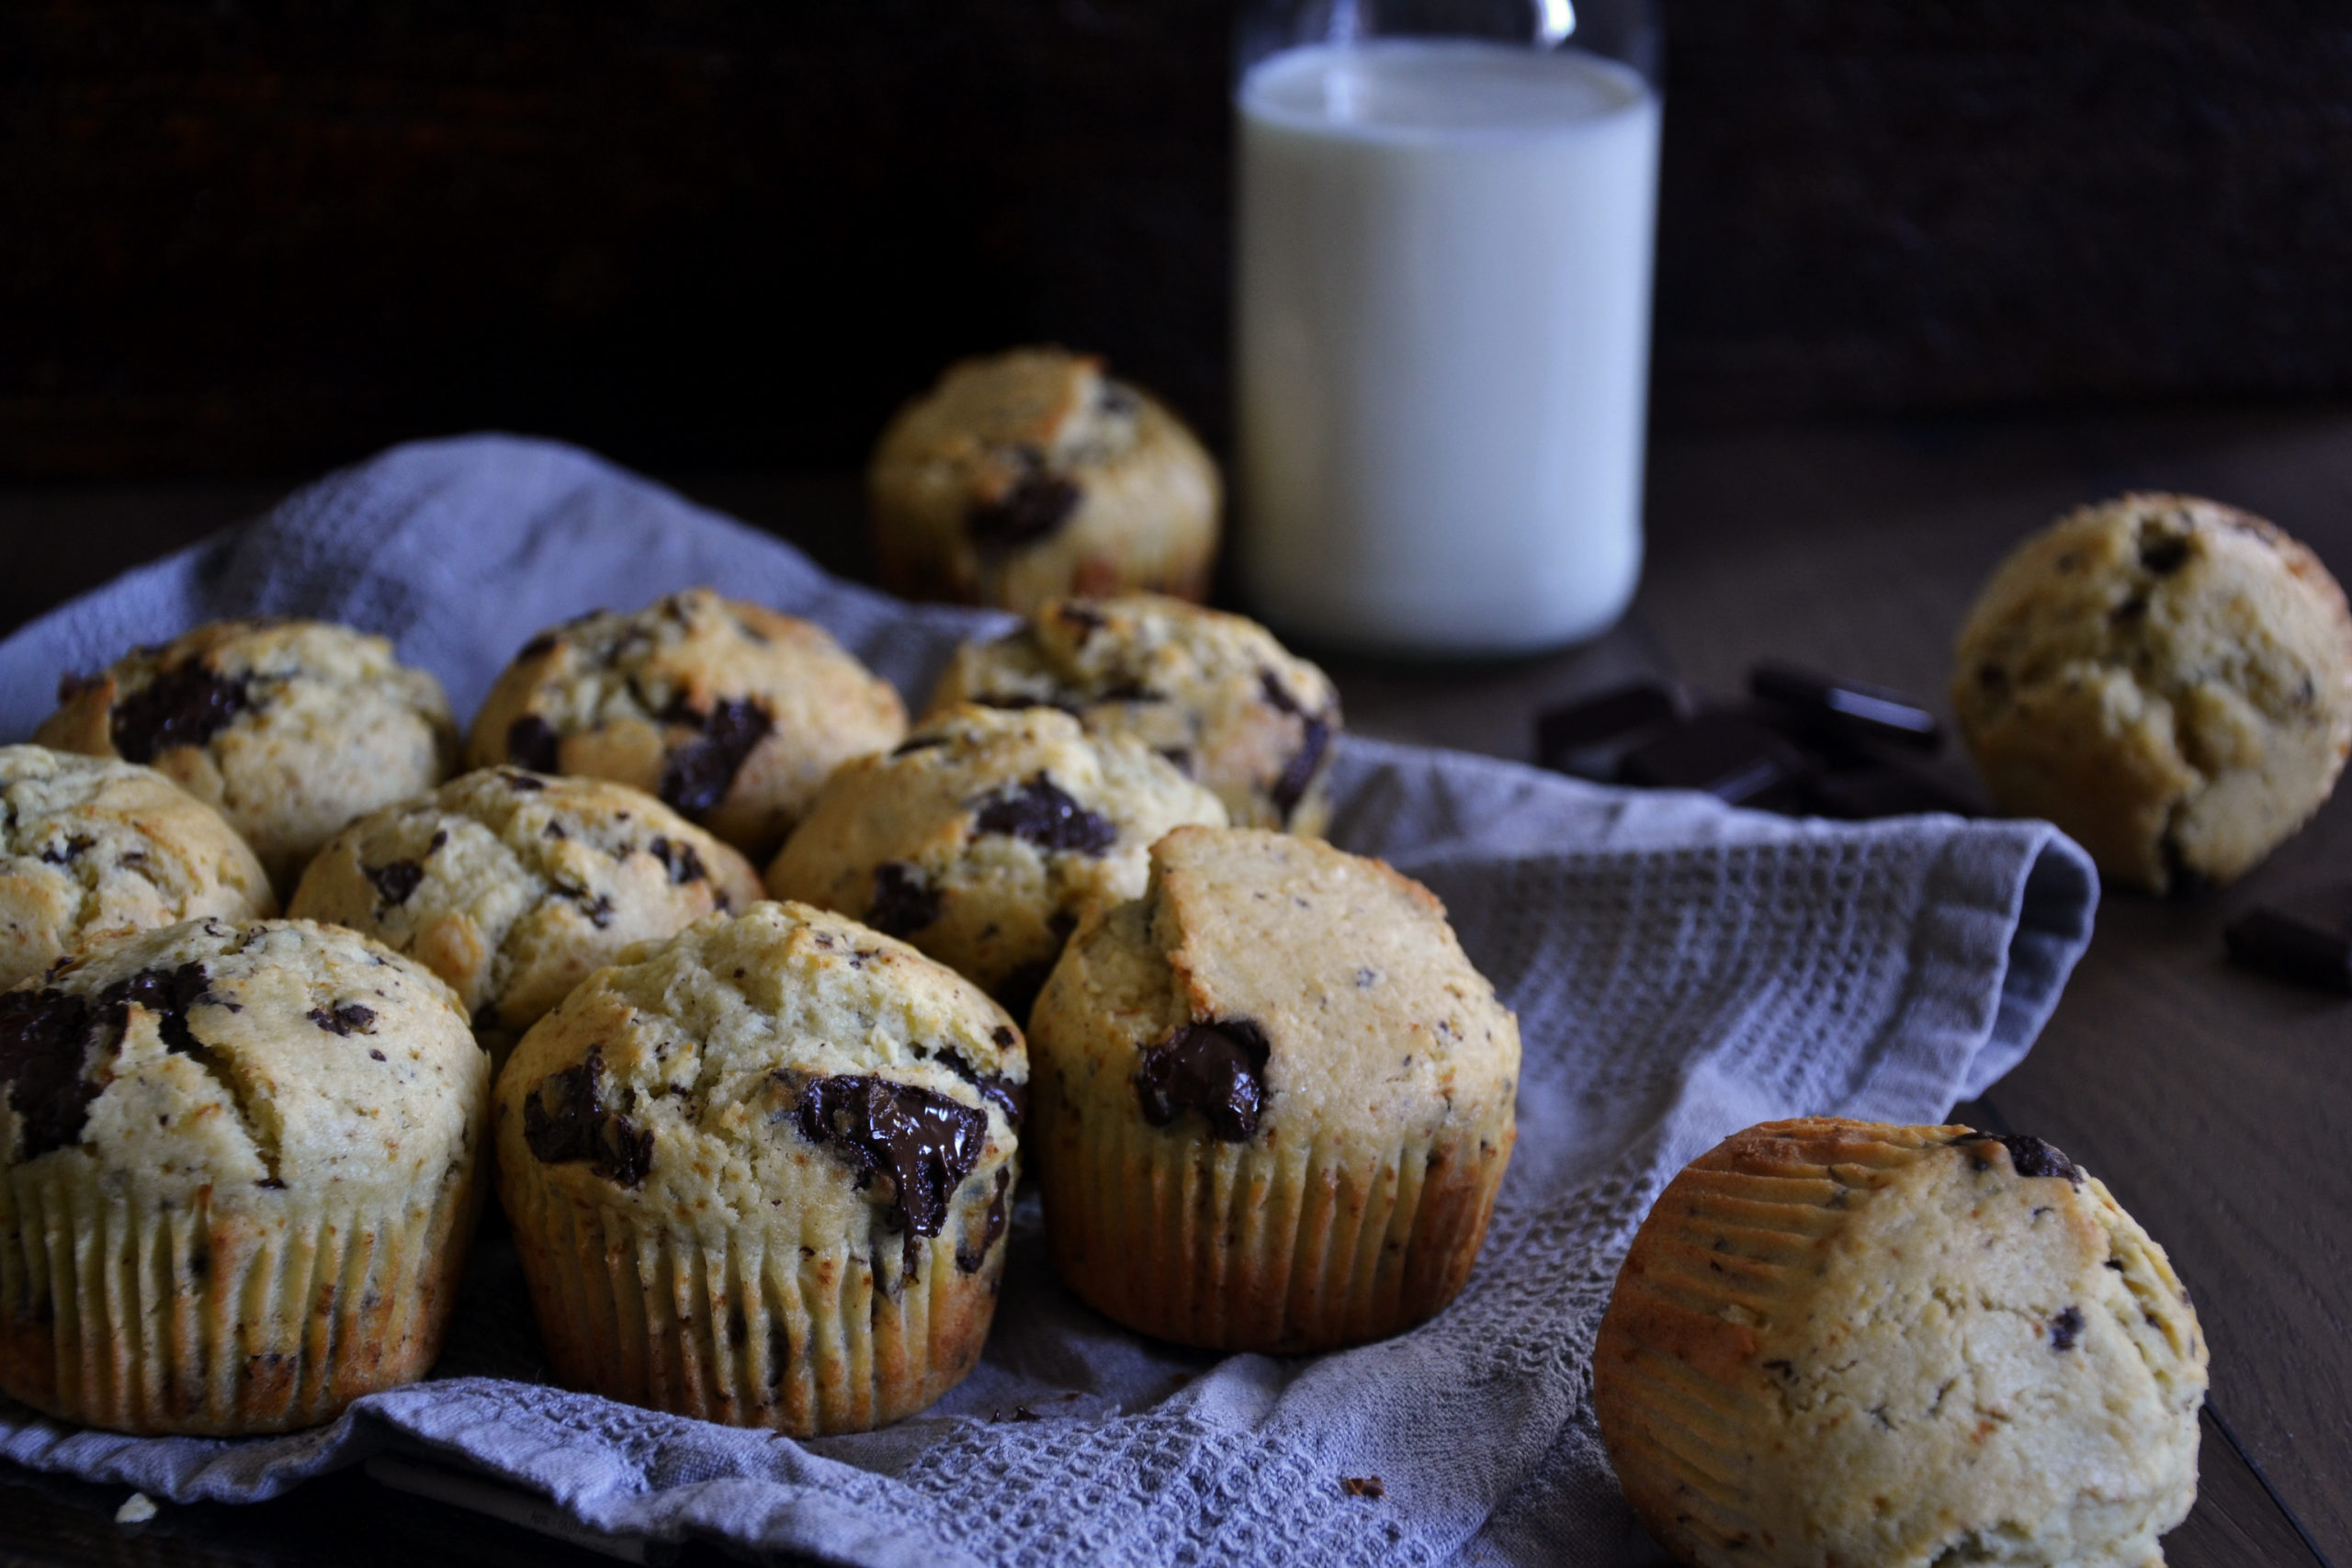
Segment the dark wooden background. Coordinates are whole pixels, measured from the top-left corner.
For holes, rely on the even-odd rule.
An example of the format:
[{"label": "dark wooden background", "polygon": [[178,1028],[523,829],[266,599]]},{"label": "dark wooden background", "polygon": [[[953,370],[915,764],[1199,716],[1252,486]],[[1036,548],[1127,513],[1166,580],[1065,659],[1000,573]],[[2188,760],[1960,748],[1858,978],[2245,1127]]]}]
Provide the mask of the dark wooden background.
[{"label": "dark wooden background", "polygon": [[[0,479],[304,473],[404,436],[492,425],[566,435],[657,471],[850,468],[891,406],[955,353],[1040,337],[1101,349],[1223,436],[1231,5],[1216,0],[828,0],[791,5],[434,0],[310,5],[23,2],[0,8]],[[2352,8],[2277,0],[1669,0],[1655,400],[1663,429],[1828,415],[2344,394],[2352,377]]]}]

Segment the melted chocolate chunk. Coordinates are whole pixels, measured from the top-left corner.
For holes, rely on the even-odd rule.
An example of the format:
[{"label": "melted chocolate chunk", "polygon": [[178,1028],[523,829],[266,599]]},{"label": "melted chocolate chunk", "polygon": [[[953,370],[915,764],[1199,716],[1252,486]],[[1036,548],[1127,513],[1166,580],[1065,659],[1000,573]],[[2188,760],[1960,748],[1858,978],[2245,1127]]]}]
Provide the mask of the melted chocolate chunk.
[{"label": "melted chocolate chunk", "polygon": [[0,994],[0,1089],[4,1088],[23,1128],[23,1157],[28,1159],[78,1142],[90,1105],[99,1089],[86,1076],[85,1059],[98,1020],[84,998],[53,988],[37,992],[19,990]]},{"label": "melted chocolate chunk", "polygon": [[1159,1045],[1146,1048],[1136,1083],[1144,1116],[1152,1126],[1167,1126],[1187,1109],[1200,1111],[1216,1139],[1238,1143],[1254,1136],[1264,1098],[1262,1076],[1271,1048],[1260,1026],[1247,1019],[1181,1025]]},{"label": "melted chocolate chunk", "polygon": [[1055,535],[1077,509],[1082,497],[1080,488],[1068,479],[1038,471],[1024,473],[999,500],[974,503],[966,513],[967,531],[976,546],[985,551],[1007,552],[1029,547]]},{"label": "melted chocolate chunk", "polygon": [[1269,793],[1282,822],[1286,826],[1313,782],[1332,736],[1329,716],[1308,714],[1271,670],[1260,669],[1261,690],[1268,702],[1280,711],[1302,718],[1304,729],[1301,744]]},{"label": "melted chocolate chunk", "polygon": [[925,883],[918,870],[906,862],[884,862],[875,869],[875,893],[865,916],[865,923],[885,934],[902,938],[931,924],[940,914],[941,896]]},{"label": "melted chocolate chunk", "polygon": [[700,731],[698,738],[673,747],[665,757],[657,792],[661,799],[691,819],[699,820],[721,804],[746,758],[773,729],[773,720],[764,706],[753,699],[729,699],[716,704],[707,716],[676,703],[662,716],[666,723],[692,726]]},{"label": "melted chocolate chunk", "polygon": [[331,1008],[313,1008],[306,1015],[309,1021],[321,1029],[343,1037],[347,1037],[355,1032],[372,1034],[376,1019],[374,1010],[358,1003],[339,1003]]},{"label": "melted chocolate chunk", "polygon": [[976,1273],[984,1266],[988,1254],[1002,1235],[1007,1224],[1006,1202],[1011,1173],[1009,1167],[1001,1167],[997,1172],[993,1193],[985,1214],[983,1234],[977,1251],[968,1251],[959,1244],[955,1256],[958,1272]]},{"label": "melted chocolate chunk", "polygon": [[975,832],[1013,837],[1046,850],[1074,852],[1099,858],[1117,840],[1117,828],[1107,818],[1082,807],[1042,772],[1024,783],[1005,788],[980,803],[975,817]]},{"label": "melted chocolate chunk", "polygon": [[39,859],[45,863],[62,865],[71,863],[94,845],[95,840],[87,836],[74,833],[61,845],[54,844],[44,847],[40,852]]},{"label": "melted chocolate chunk", "polygon": [[124,759],[140,763],[151,762],[158,753],[179,747],[201,745],[252,705],[249,694],[250,675],[223,676],[194,660],[162,673],[143,689],[118,700],[111,714],[110,729],[114,748]]},{"label": "melted chocolate chunk", "polygon": [[2189,543],[2185,536],[2160,536],[2143,538],[2139,548],[2139,563],[2146,570],[2156,576],[2169,576],[2186,563],[2189,551]]},{"label": "melted chocolate chunk", "polygon": [[118,1030],[127,1026],[126,1004],[135,1004],[157,1016],[159,1034],[172,1053],[201,1056],[207,1049],[193,1034],[187,1019],[187,1010],[205,996],[209,977],[200,963],[191,962],[171,970],[146,969],[101,991],[99,1002],[110,1024]]},{"label": "melted chocolate chunk", "polygon": [[2051,1348],[2055,1351],[2064,1352],[2075,1347],[2085,1325],[2084,1317],[2078,1307],[2070,1305],[2060,1312],[2052,1321],[2050,1326]]},{"label": "melted chocolate chunk", "polygon": [[894,1228],[904,1233],[907,1273],[912,1277],[920,1252],[916,1237],[940,1235],[954,1192],[979,1160],[987,1140],[987,1119],[981,1111],[923,1088],[870,1076],[838,1075],[810,1081],[802,1090],[796,1123],[810,1143],[837,1150],[855,1169],[854,1186],[865,1190],[881,1178],[889,1183],[886,1207]]},{"label": "melted chocolate chunk", "polygon": [[420,863],[409,860],[397,860],[379,866],[362,866],[363,874],[375,888],[379,896],[387,905],[397,906],[405,903],[422,882],[425,872]]},{"label": "melted chocolate chunk", "polygon": [[650,1128],[640,1129],[618,1109],[606,1103],[600,1047],[592,1049],[579,1066],[548,1076],[524,1103],[525,1141],[534,1156],[547,1164],[588,1161],[598,1175],[631,1189],[641,1185],[652,1164],[654,1138]]},{"label": "melted chocolate chunk", "polygon": [[673,840],[665,837],[655,837],[649,845],[649,852],[666,868],[672,885],[684,885],[706,879],[707,874],[707,867],[692,845]]},{"label": "melted chocolate chunk", "polygon": [[514,720],[508,729],[506,740],[507,760],[518,766],[537,773],[551,773],[559,772],[559,737],[557,731],[541,716],[527,714]]},{"label": "melted chocolate chunk", "polygon": [[2078,1187],[2083,1181],[2082,1172],[2066,1155],[2047,1142],[2035,1136],[2019,1134],[1996,1139],[2009,1151],[2012,1166],[2019,1176],[2030,1178],[2061,1178]]},{"label": "melted chocolate chunk", "polygon": [[[1016,1132],[1021,1126],[1025,1113],[1026,1093],[1025,1086],[1003,1075],[981,1072],[953,1051],[941,1051],[935,1059],[958,1077],[977,1089],[985,1099],[997,1105]],[[1011,1045],[1008,1038],[1000,1044]],[[999,1031],[1009,1036],[1010,1031]]]}]

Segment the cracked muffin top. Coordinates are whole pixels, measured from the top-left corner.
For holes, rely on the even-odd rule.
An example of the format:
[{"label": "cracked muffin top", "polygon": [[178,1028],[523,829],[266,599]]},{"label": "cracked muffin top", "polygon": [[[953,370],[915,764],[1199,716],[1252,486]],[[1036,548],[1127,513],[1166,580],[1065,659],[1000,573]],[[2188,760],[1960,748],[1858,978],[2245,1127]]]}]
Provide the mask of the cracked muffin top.
[{"label": "cracked muffin top", "polygon": [[67,676],[61,682],[60,708],[36,731],[35,741],[59,749],[152,765],[217,811],[250,843],[279,890],[288,891],[316,848],[358,814],[433,787],[448,775],[457,736],[445,694],[431,674],[398,663],[389,640],[347,626],[312,621],[257,620],[209,623],[159,647],[139,647],[94,677]]},{"label": "cracked muffin top", "polygon": [[239,922],[206,919],[136,934],[74,963],[49,978],[0,996],[0,1165],[34,1168],[47,1159],[91,1159],[154,1200],[188,1201],[208,1190],[213,1206],[316,1200],[332,1188],[339,1198],[431,1196],[471,1147],[487,1104],[488,1064],[449,988],[421,966],[344,929],[292,919]]},{"label": "cracked muffin top", "polygon": [[503,1185],[511,1190],[526,1168],[551,1190],[594,1207],[620,1205],[713,1242],[747,1225],[826,1255],[904,1259],[909,1273],[926,1242],[946,1237],[977,1272],[1002,1234],[1027,1076],[1025,1047],[1013,1023],[977,986],[904,944],[848,919],[804,905],[762,902],[733,917],[713,916],[591,976],[526,1033],[499,1077],[495,1098]]},{"label": "cracked muffin top", "polygon": [[2193,1501],[2207,1353],[2194,1312],[2164,1252],[2097,1180],[2040,1138],[1991,1136],[1964,1127],[1900,1127],[1819,1118],[1762,1124],[1735,1135],[1686,1168],[1657,1199],[1624,1261],[1594,1350],[1595,1396],[1603,1437],[1629,1497],[1653,1534],[1687,1563],[1857,1563],[1914,1568],[1960,1562],[2138,1568],[2163,1560],[2155,1538],[2182,1520]]},{"label": "cracked muffin top", "polygon": [[961,647],[931,699],[933,713],[962,702],[1001,707],[1047,706],[1072,713],[1091,731],[1131,735],[1219,795],[1236,826],[1272,827],[1317,837],[1326,829],[1330,813],[1329,779],[1341,722],[1337,692],[1319,668],[1291,654],[1263,627],[1243,617],[1152,594],[1109,599],[1054,601],[1043,606],[1026,626],[997,640]]},{"label": "cracked muffin top", "polygon": [[757,874],[741,855],[642,792],[598,778],[546,776],[503,767],[468,773],[424,797],[378,811],[346,828],[314,858],[288,907],[291,915],[348,925],[419,961],[450,985],[470,1010],[475,1030],[499,1054],[594,968],[614,961],[631,943],[669,937],[704,915],[744,908],[762,897]]},{"label": "cracked muffin top", "polygon": [[2076,511],[2017,548],[1985,588],[1958,638],[1952,695],[1962,729],[1996,801],[2006,813],[2046,817],[2085,844],[2108,877],[2161,893],[2183,876],[2226,882],[2248,869],[2301,825],[2329,795],[2352,746],[2352,617],[2339,586],[2312,552],[2263,518],[2195,497],[2137,493]]},{"label": "cracked muffin top", "polygon": [[276,905],[266,874],[252,851],[219,815],[149,767],[23,744],[0,749],[0,989],[44,973],[64,954],[133,933],[205,916],[241,919],[275,914]]},{"label": "cracked muffin top", "polygon": [[900,408],[876,445],[868,478],[876,558],[886,586],[909,596],[984,604],[1026,613],[1057,596],[1146,590],[1198,600],[1205,590],[1217,543],[1221,485],[1214,461],[1181,421],[1146,392],[1105,375],[1102,360],[1051,348],[1028,348],[956,363],[929,392]]},{"label": "cracked muffin top", "polygon": [[1507,1149],[1512,1137],[1521,1044],[1516,1019],[1464,954],[1434,894],[1380,862],[1269,829],[1176,829],[1151,847],[1148,891],[1078,932],[1038,999],[1032,1023],[1041,1077],[1078,1118],[1137,1118],[1175,1136],[1247,1143],[1344,1151],[1478,1142]]},{"label": "cracked muffin top", "polygon": [[933,716],[889,754],[856,760],[839,768],[767,874],[773,894],[841,910],[917,947],[981,984],[1017,1017],[1023,1017],[1069,934],[1086,915],[1143,893],[1148,846],[1171,828],[1190,823],[1224,827],[1227,814],[1216,797],[1133,738],[1111,732],[1090,737],[1073,716],[1042,706],[1006,711],[965,705]]},{"label": "cracked muffin top", "polygon": [[466,763],[477,769],[505,763],[537,772],[603,777],[643,790],[759,861],[775,852],[833,767],[851,757],[889,749],[905,732],[905,713],[898,694],[812,623],[697,588],[668,596],[634,614],[594,612],[531,637],[494,684],[469,731]]}]

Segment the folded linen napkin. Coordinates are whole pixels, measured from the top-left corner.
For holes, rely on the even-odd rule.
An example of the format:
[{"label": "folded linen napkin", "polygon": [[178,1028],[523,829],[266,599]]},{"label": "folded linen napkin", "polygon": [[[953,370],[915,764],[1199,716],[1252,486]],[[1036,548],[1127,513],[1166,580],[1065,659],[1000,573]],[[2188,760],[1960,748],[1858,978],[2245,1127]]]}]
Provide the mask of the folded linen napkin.
[{"label": "folded linen napkin", "polygon": [[[1482,1258],[1462,1298],[1437,1320],[1388,1342],[1317,1358],[1215,1357],[1129,1336],[1073,1300],[1051,1277],[1034,1201],[1016,1213],[1004,1292],[983,1365],[935,1409],[883,1432],[801,1442],[662,1415],[549,1387],[511,1248],[494,1237],[474,1260],[435,1381],[365,1399],[332,1427],[274,1439],[139,1438],[71,1428],[0,1400],[0,1458],[179,1499],[263,1499],[390,1444],[413,1446],[547,1495],[588,1526],[664,1539],[703,1536],[854,1563],[1634,1563],[1659,1561],[1616,1489],[1589,1400],[1591,1339],[1630,1234],[1672,1172],[1730,1131],[1765,1118],[1814,1112],[1933,1122],[2021,1060],[2087,941],[2098,885],[2084,852],[2045,824],[1922,818],[1849,827],[1734,812],[1694,795],[1610,791],[1491,760],[1350,738],[1339,757],[1334,840],[1424,879],[1446,900],[1466,950],[1520,1015],[1525,1042],[1518,1148]],[[261,519],[122,577],[0,643],[0,737],[21,739],[48,712],[57,678],[206,618],[270,613],[341,619],[387,634],[469,712],[515,647],[543,624],[703,582],[820,621],[918,703],[956,639],[1006,624],[990,614],[910,606],[828,577],[790,548],[572,448],[487,435],[402,446],[312,486]]]}]

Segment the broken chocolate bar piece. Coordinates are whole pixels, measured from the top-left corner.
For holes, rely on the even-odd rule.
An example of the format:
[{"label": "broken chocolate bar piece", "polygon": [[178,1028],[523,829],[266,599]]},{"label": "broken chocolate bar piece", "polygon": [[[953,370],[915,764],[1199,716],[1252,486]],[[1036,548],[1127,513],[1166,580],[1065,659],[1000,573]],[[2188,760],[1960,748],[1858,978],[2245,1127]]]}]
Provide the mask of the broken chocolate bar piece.
[{"label": "broken chocolate bar piece", "polygon": [[2242,965],[2295,983],[2352,994],[2352,885],[2339,885],[2256,908],[2225,927],[2224,939],[2230,957]]},{"label": "broken chocolate bar piece", "polygon": [[1700,790],[1733,805],[1754,802],[1781,786],[1802,781],[1810,770],[1803,755],[1766,727],[1745,715],[1713,711],[1692,717],[1628,752],[1620,770],[1624,782],[1639,785]]},{"label": "broken chocolate bar piece", "polygon": [[1986,806],[1928,773],[1890,761],[1876,761],[1860,766],[1824,771],[1806,781],[1807,809],[1821,816],[1851,820],[1868,820],[1896,816],[1943,813],[1965,817],[1988,816]]},{"label": "broken chocolate bar piece", "polygon": [[1941,729],[1933,713],[1917,700],[1897,690],[1824,675],[1772,660],[1755,665],[1750,673],[1750,690],[1755,698],[1781,709],[1792,726],[1845,739],[1889,742],[1919,750],[1933,751],[1940,745]]},{"label": "broken chocolate bar piece", "polygon": [[1676,688],[1663,682],[1637,681],[1568,704],[1542,710],[1536,717],[1536,758],[1544,767],[1586,776],[1603,771],[1595,754],[1609,747],[1628,744],[1649,731],[1686,716],[1688,706]]}]

